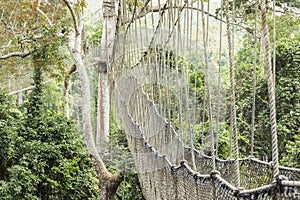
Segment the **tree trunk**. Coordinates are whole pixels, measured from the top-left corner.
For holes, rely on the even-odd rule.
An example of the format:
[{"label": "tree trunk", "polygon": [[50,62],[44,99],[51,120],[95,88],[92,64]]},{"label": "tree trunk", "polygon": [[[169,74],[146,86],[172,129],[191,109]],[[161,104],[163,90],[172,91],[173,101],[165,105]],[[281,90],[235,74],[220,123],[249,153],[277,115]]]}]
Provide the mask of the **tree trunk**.
[{"label": "tree trunk", "polygon": [[[73,59],[80,78],[81,85],[82,101],[82,115],[83,135],[89,152],[92,158],[97,174],[99,178],[99,187],[101,191],[100,198],[102,200],[108,200],[112,198],[116,192],[118,187],[121,182],[120,175],[119,173],[111,174],[106,168],[98,152],[94,138],[92,127],[91,111],[91,94],[89,77],[82,59],[82,38],[84,22],[82,14],[83,14],[83,10],[76,13],[72,8],[68,0],[63,0],[66,5],[71,13],[74,25],[74,31],[70,33],[69,41],[68,46]],[[109,102],[107,74],[107,67],[106,62],[103,63],[106,65],[102,66],[105,70],[100,72],[99,78],[101,85],[101,92],[98,92],[102,95],[101,102],[98,104],[103,107],[103,111],[101,111],[99,116],[104,115],[109,119]],[[106,129],[103,130],[108,131],[109,124],[108,120],[104,120],[103,124],[106,124]],[[112,48],[108,51],[112,53]]]},{"label": "tree trunk", "polygon": [[[90,83],[87,71],[82,59],[82,34],[84,23],[82,12],[78,12],[78,19],[73,18],[75,31],[70,33],[69,42],[69,50],[72,56],[77,70],[79,75],[81,84],[82,102],[82,115],[83,133],[86,144],[89,152],[92,158],[97,174],[99,178],[99,185],[101,192],[101,200],[108,200],[112,198],[116,192],[117,188],[120,183],[120,177],[119,172],[113,175],[108,171],[103,162],[96,147],[92,128],[91,111],[91,98]],[[70,10],[72,15],[75,16],[74,11],[70,8],[70,4],[66,1],[64,1],[67,5]]]},{"label": "tree trunk", "polygon": [[100,198],[102,200],[108,200],[112,198],[116,192],[117,188],[121,181],[119,177],[120,177],[118,173],[112,175],[106,168],[100,157],[99,153],[96,147],[94,139],[92,130],[91,115],[91,96],[89,78],[85,67],[82,61],[79,51],[74,50],[73,55],[78,71],[80,78],[81,83],[82,101],[82,115],[83,131],[85,140],[89,151],[91,155],[94,159],[93,160],[97,174],[99,178],[99,186],[101,191]]},{"label": "tree trunk", "polygon": [[109,119],[110,101],[108,79],[108,75],[106,71],[102,72],[99,72],[98,87],[98,93],[97,122],[97,134],[96,136],[97,148],[100,153],[103,153],[105,149],[105,143],[108,142],[109,124]]},{"label": "tree trunk", "polygon": [[[96,147],[92,129],[91,110],[91,98],[90,83],[87,71],[83,62],[81,53],[82,49],[82,35],[84,23],[84,18],[83,20],[82,12],[78,12],[77,21],[74,21],[74,31],[70,32],[68,47],[73,59],[80,78],[82,98],[82,115],[83,135],[85,139],[87,147],[89,151],[97,160],[101,160]],[[74,15],[74,11],[69,8],[73,15]],[[66,0],[65,2],[70,8],[70,6]]]},{"label": "tree trunk", "polygon": [[[96,148],[94,140],[92,128],[91,111],[91,98],[90,83],[89,79],[88,74],[84,65],[83,61],[81,57],[81,35],[79,34],[75,34],[75,41],[74,48],[72,52],[73,59],[74,59],[77,70],[79,74],[81,84],[82,102],[82,116],[83,134],[89,151],[96,159],[100,159],[100,157]],[[79,31],[81,30],[80,28]]]},{"label": "tree trunk", "polygon": [[95,157],[91,156],[98,176],[100,181],[99,183],[99,187],[101,191],[100,198],[100,200],[108,200],[112,199],[116,192],[119,185],[122,181],[120,174],[118,172],[112,175],[112,174],[107,171],[102,162],[96,159]]},{"label": "tree trunk", "polygon": [[108,82],[108,70],[113,54],[113,48],[115,40],[116,29],[116,25],[117,21],[116,17],[115,0],[107,0],[103,2],[103,13],[104,23],[101,41],[101,61],[99,67],[98,95],[97,126],[98,130],[97,131],[97,146],[99,150],[103,151],[104,147],[105,141],[108,141],[109,129],[109,121],[110,113],[109,115],[110,107],[109,85]]},{"label": "tree trunk", "polygon": [[68,97],[70,85],[70,80],[71,76],[76,70],[76,65],[74,65],[76,64],[72,65],[70,69],[67,72],[64,79],[63,98],[62,96],[62,99],[63,103],[62,108],[64,112],[68,119],[70,115],[69,110],[69,97]]}]

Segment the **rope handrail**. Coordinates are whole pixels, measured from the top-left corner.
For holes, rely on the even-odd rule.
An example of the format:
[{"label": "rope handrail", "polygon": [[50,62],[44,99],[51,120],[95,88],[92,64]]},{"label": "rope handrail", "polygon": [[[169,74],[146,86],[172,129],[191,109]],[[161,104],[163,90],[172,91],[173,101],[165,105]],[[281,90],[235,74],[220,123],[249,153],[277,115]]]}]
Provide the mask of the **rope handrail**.
[{"label": "rope handrail", "polygon": [[[224,186],[221,187],[225,188],[224,187],[231,191],[230,193],[234,194],[235,197],[244,198],[246,198],[250,196],[257,196],[259,192],[260,193],[266,195],[270,193],[271,189],[275,187],[274,185],[268,185],[252,189],[246,190],[239,190],[233,186],[219,175],[215,175],[221,183],[220,184]],[[131,120],[139,130],[139,131],[144,142],[143,143],[150,152],[157,157],[165,159],[167,163],[172,164],[168,159],[167,156],[163,156],[148,143],[142,132],[141,126],[131,117],[129,112],[128,105],[126,108],[129,116]],[[183,166],[185,170],[189,175],[185,175],[188,176],[196,177],[200,174],[194,172],[191,168],[189,168],[187,163],[185,162],[180,162],[180,165],[176,166],[172,165],[168,165],[167,169],[170,169],[170,173],[175,173],[176,169],[181,169]],[[239,159],[242,160],[249,160],[253,162],[257,162],[263,164],[264,164],[270,167],[270,163],[264,162],[259,160],[252,157],[248,157],[250,158]],[[285,185],[292,186],[297,186],[298,182],[288,181],[290,182],[281,181],[282,185],[287,184]],[[154,104],[149,98],[146,93],[143,92],[139,94],[145,94],[147,102],[151,102],[152,106],[155,106],[155,102]],[[132,80],[136,83],[139,81],[133,77],[135,76],[130,76],[132,77],[126,80]],[[209,174],[204,174],[200,176],[207,178],[212,175]],[[289,190],[292,188],[287,188],[289,192],[286,192],[286,194],[290,193],[293,194],[293,191]],[[197,153],[203,155],[207,158],[212,158],[208,156],[206,156],[200,152]],[[216,159],[221,161],[226,162],[226,160]],[[120,90],[118,95],[122,95]],[[122,96],[118,98],[122,99]],[[142,87],[138,87],[141,88],[142,91]],[[125,102],[123,99],[124,103],[125,105]],[[213,178],[211,181],[213,182]],[[158,112],[157,115],[159,116]],[[292,184],[295,183],[294,185]]]},{"label": "rope handrail", "polygon": [[[208,180],[212,177],[211,176],[210,174],[199,174],[194,172],[185,161],[180,161],[180,165],[176,166],[172,165],[171,164],[167,157],[162,155],[154,149],[153,149],[151,145],[147,143],[137,122],[134,122],[132,118],[131,117],[132,122],[139,131],[144,142],[145,148],[150,152],[152,156],[165,161],[165,167],[169,169],[171,174],[176,174],[176,171],[178,171],[182,169],[186,172],[185,177],[193,177],[196,179],[194,180],[200,179],[204,179]],[[226,190],[229,190],[235,195],[231,197],[238,197],[241,199],[245,197],[246,198],[250,196],[254,196],[260,193],[264,192],[265,194],[269,193],[274,186],[275,185],[268,185],[261,187],[253,189],[247,190],[239,190],[233,186],[220,176],[217,173],[215,176],[222,186],[222,188],[226,188]],[[293,182],[282,181],[282,185],[295,186],[299,186],[291,183],[294,183]],[[130,115],[128,112],[128,117],[130,117]],[[213,180],[214,179],[209,180],[212,182]],[[298,184],[298,182],[295,183]]]}]

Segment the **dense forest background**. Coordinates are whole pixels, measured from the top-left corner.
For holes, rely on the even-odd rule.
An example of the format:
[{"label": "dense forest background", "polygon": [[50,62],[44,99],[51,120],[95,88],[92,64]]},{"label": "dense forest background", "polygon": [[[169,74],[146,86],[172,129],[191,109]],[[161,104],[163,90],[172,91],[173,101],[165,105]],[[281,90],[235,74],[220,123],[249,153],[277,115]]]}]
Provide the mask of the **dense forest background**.
[{"label": "dense forest background", "polygon": [[[81,91],[82,73],[76,69],[76,56],[70,47],[70,38],[81,22],[85,25],[80,34],[80,58],[86,57],[93,46],[100,46],[103,33],[104,18],[100,17],[97,9],[95,13],[85,13],[86,1],[81,0],[72,5],[60,0],[42,1],[22,0],[20,1],[0,1],[1,12],[0,33],[0,193],[0,199],[99,199],[102,175],[98,171],[86,140],[85,129],[81,127],[84,121]],[[300,167],[300,7],[299,0],[276,1],[275,27],[273,20],[271,2],[268,12],[271,42],[276,42],[276,48],[272,58],[276,65],[276,101],[280,164],[285,166]],[[251,149],[251,133],[253,81],[254,73],[253,67],[255,59],[259,62],[261,50],[259,28],[262,20],[255,18],[255,1],[236,0],[236,25],[237,44],[235,56],[237,119],[239,138],[240,157],[247,157]],[[109,142],[105,143],[105,151],[98,151],[110,174],[117,174],[119,186],[113,199],[143,199],[138,177],[127,145],[126,136],[118,120],[116,109],[110,104]],[[263,160],[271,160],[270,126],[267,81],[265,66],[257,64],[256,95],[254,156]],[[99,74],[97,66],[85,67],[90,81],[91,97],[91,124],[94,130],[93,135],[96,138],[98,104]],[[229,158],[230,138],[229,113],[224,111],[225,115],[220,127],[218,152],[221,159]],[[229,94],[229,67],[224,53],[221,73],[224,81],[223,94]],[[191,88],[196,88],[197,92],[203,92],[203,76],[204,72],[200,70],[197,74],[191,74]],[[213,1],[210,13],[216,17],[212,19],[214,26],[219,25],[220,13],[220,2]],[[200,130],[195,136],[195,147],[200,147],[202,136]],[[211,29],[209,38],[219,38],[217,30]],[[229,96],[225,96],[225,107],[230,107]],[[144,1],[139,0],[138,5],[142,8]],[[206,129],[208,132],[208,121],[204,121]],[[83,12],[86,18],[80,17]],[[134,1],[126,1],[129,5]]]}]

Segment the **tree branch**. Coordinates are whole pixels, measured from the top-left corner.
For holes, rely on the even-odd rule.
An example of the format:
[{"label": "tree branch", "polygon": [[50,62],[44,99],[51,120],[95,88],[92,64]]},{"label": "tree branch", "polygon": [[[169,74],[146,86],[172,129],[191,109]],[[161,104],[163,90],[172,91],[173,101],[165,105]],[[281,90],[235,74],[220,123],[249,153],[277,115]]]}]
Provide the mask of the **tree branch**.
[{"label": "tree branch", "polygon": [[76,35],[80,34],[78,28],[78,24],[75,13],[70,4],[67,0],[63,0],[64,4],[65,3],[69,10],[72,16],[74,27]]},{"label": "tree branch", "polygon": [[35,51],[33,50],[25,52],[16,52],[10,53],[6,55],[2,56],[0,56],[0,60],[4,60],[12,57],[19,57],[24,58],[28,56]]},{"label": "tree branch", "polygon": [[38,0],[38,4],[36,8],[39,13],[43,16],[45,17],[48,22],[51,28],[53,25],[53,24],[46,14],[39,8],[41,1],[42,0]]},{"label": "tree branch", "polygon": [[72,74],[76,71],[76,66],[74,63],[69,70],[67,72],[64,79],[64,83],[63,94],[63,98],[66,99],[67,94],[69,90],[70,78]]},{"label": "tree branch", "polygon": [[22,31],[18,30],[10,24],[7,22],[2,18],[1,19],[2,23],[4,24],[5,30],[8,30],[12,32],[10,33],[16,34],[16,31],[19,35],[21,32]]},{"label": "tree branch", "polygon": [[24,44],[25,43],[35,42],[36,40],[43,39],[43,37],[39,35],[31,37],[25,37],[21,39],[20,38],[20,43]]},{"label": "tree branch", "polygon": [[9,48],[12,42],[12,40],[10,40],[7,45],[3,46],[1,46],[1,49],[4,49]]},{"label": "tree branch", "polygon": [[[160,8],[157,6],[158,7],[148,8],[142,9],[141,11],[133,20],[139,19],[143,17],[152,12],[158,12],[163,10],[174,9],[181,9],[184,7],[180,6],[174,6],[170,7]],[[251,34],[255,33],[254,32],[254,29],[244,24],[241,24],[237,23],[236,25],[239,27],[244,29]],[[222,19],[218,18],[217,16],[206,11],[203,12],[210,17],[212,17],[219,21],[226,23],[227,22]],[[183,8],[199,11],[203,11],[199,8],[198,8],[191,6],[186,6]],[[121,22],[121,26],[125,24],[130,23],[132,19],[130,18],[131,19],[126,19]]]},{"label": "tree branch", "polygon": [[[21,92],[33,89],[35,86],[31,86],[29,87],[23,88],[19,90],[8,93],[8,95],[13,95],[18,93]],[[52,82],[56,79],[52,79],[45,81],[41,83],[42,85],[46,84],[50,82]]]}]

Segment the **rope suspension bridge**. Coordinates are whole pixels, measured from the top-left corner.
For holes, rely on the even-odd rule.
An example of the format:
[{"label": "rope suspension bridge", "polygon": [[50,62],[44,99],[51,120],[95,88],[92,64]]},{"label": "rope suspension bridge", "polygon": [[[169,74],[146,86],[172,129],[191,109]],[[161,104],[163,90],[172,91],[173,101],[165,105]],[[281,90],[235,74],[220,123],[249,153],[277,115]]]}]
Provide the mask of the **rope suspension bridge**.
[{"label": "rope suspension bridge", "polygon": [[[254,140],[256,69],[256,47],[254,52],[253,105],[251,140],[251,151],[247,158],[239,158],[238,136],[236,119],[234,67],[234,33],[235,27],[234,20],[235,10],[229,10],[229,3],[234,4],[234,1],[225,0],[220,2],[221,9],[219,29],[219,38],[211,39],[209,32],[212,22],[210,14],[210,0],[204,4],[204,0],[144,0],[144,7],[139,7],[136,0],[133,4],[128,4],[124,1],[120,2],[118,17],[123,19],[122,27],[118,27],[114,49],[114,53],[109,70],[109,75],[113,83],[115,102],[120,120],[124,128],[145,198],[154,200],[163,199],[197,200],[218,199],[300,199],[300,169],[287,167],[279,166],[278,157],[274,84],[274,69],[272,69],[269,33],[266,17],[266,0],[256,0],[256,20],[261,12],[262,25],[261,30],[262,52],[261,59],[267,70],[271,129],[270,142],[272,146],[272,161],[268,162],[257,159],[252,155],[255,149]],[[221,74],[221,65],[224,49],[228,49],[228,64],[230,68],[230,143],[229,158],[225,160],[219,159],[218,142],[221,123],[225,119],[226,106],[224,102],[226,97],[222,89],[223,82]],[[99,46],[90,50],[84,61],[86,65],[97,65],[100,50]],[[195,147],[195,135],[201,133],[200,149]],[[256,23],[254,34],[257,48],[258,28]]]},{"label": "rope suspension bridge", "polygon": [[[278,157],[274,81],[274,77],[272,69],[269,33],[266,21],[266,4],[264,0],[260,2],[262,23],[263,57],[268,75],[268,83],[271,131],[270,141],[272,145],[272,162],[262,161],[253,157],[253,151],[254,130],[251,134],[252,142],[251,155],[246,158],[239,158],[238,136],[236,120],[234,66],[234,17],[235,11],[229,11],[229,1],[221,2],[226,20],[220,19],[219,55],[215,58],[217,65],[212,62],[209,29],[211,21],[208,15],[210,4],[199,0],[193,1],[174,0],[156,1],[148,0],[143,8],[139,8],[136,4],[128,9],[128,4],[120,4],[119,15],[129,20],[124,29],[118,31],[111,71],[115,84],[115,97],[120,119],[125,129],[130,149],[132,153],[146,199],[300,199],[300,169],[279,166]],[[230,110],[231,140],[230,158],[223,160],[218,158],[218,133],[220,129],[220,121],[225,108],[221,106],[222,94],[222,81],[220,73],[223,34],[227,36],[227,43],[230,72],[230,92],[231,106]],[[201,150],[196,150],[194,146],[195,135],[200,128],[196,126],[202,122]],[[204,85],[203,92],[197,91],[201,77],[199,71],[204,72]],[[209,121],[208,133],[205,132],[204,119]],[[225,20],[226,24],[226,34],[221,28]],[[257,0],[256,13],[256,19],[259,13]],[[148,9],[156,10],[156,12],[144,12]],[[255,93],[253,98],[255,103]]]}]

